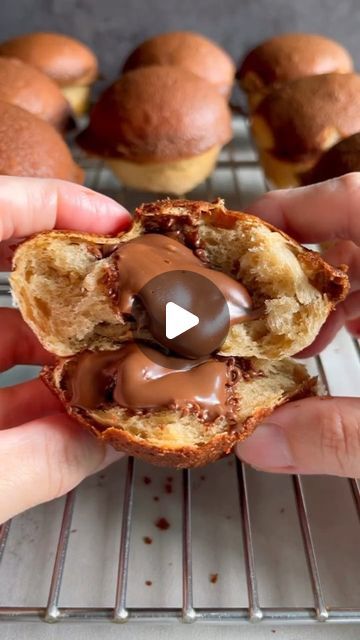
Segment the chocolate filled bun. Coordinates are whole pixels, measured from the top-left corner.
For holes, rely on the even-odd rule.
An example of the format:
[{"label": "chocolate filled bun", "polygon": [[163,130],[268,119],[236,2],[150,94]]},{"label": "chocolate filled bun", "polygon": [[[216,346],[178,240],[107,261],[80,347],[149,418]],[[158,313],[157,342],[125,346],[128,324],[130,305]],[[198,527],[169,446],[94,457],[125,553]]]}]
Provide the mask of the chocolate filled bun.
[{"label": "chocolate filled bun", "polygon": [[123,73],[140,67],[158,65],[167,65],[178,66],[206,80],[215,86],[219,93],[226,97],[230,95],[235,73],[235,66],[230,56],[219,45],[202,35],[194,32],[181,31],[160,34],[141,43],[129,56],[123,65]]},{"label": "chocolate filled bun", "polygon": [[247,93],[250,110],[254,110],[268,93],[288,82],[301,77],[332,73],[347,73],[353,71],[353,61],[348,51],[337,42],[321,35],[305,33],[289,33],[274,37],[262,43],[248,53],[244,59],[237,73],[241,88]]},{"label": "chocolate filled bun", "polygon": [[5,175],[50,178],[57,178],[82,183],[84,175],[82,169],[74,162],[69,149],[61,136],[51,125],[19,107],[0,100],[0,174]]},{"label": "chocolate filled bun", "polygon": [[297,79],[268,95],[252,115],[251,122],[252,133],[259,151],[259,157],[269,182],[277,187],[298,186],[301,182],[300,175],[312,169],[323,153],[342,139],[360,131],[360,74],[327,74]]},{"label": "chocolate filled bun", "polygon": [[15,37],[0,44],[0,56],[17,58],[41,71],[57,83],[61,88],[62,92],[71,105],[74,112],[79,115],[85,112],[88,106],[89,95],[91,86],[98,76],[98,62],[92,51],[83,43],[71,37],[58,33],[37,32]]},{"label": "chocolate filled bun", "polygon": [[[316,393],[316,380],[309,377],[304,367],[287,358],[311,343],[332,309],[346,295],[349,286],[345,271],[327,265],[318,254],[306,250],[279,230],[252,216],[227,210],[220,199],[213,203],[170,199],[143,205],[137,209],[131,229],[114,238],[69,231],[44,232],[26,241],[16,251],[11,278],[12,291],[24,318],[47,349],[60,358],[56,365],[44,368],[43,379],[62,401],[67,411],[97,437],[119,449],[160,465],[182,467],[198,466],[214,460],[231,450],[234,444],[250,434],[258,422],[287,400]],[[167,297],[160,288],[147,296],[141,295],[147,280],[156,283],[158,277],[181,272],[181,268],[216,284],[228,303],[230,320],[227,332],[216,349],[206,333],[199,333],[192,345],[179,341],[170,349],[164,337],[152,331],[151,320],[158,314],[160,296]],[[142,314],[135,313],[136,305],[141,305]],[[195,298],[202,294],[195,284]],[[209,299],[209,315],[214,310]]]},{"label": "chocolate filled bun", "polygon": [[310,172],[304,173],[301,177],[301,181],[303,185],[311,184],[323,181],[344,175],[351,172],[360,171],[360,132],[342,140],[322,155],[317,163]]},{"label": "chocolate filled bun", "polygon": [[153,66],[138,69],[126,73],[105,91],[91,112],[89,127],[78,136],[78,143],[90,153],[104,158],[125,185],[143,190],[179,194],[187,192],[201,182],[211,173],[222,145],[229,141],[232,136],[230,111],[223,97],[206,81],[179,67],[173,66]]},{"label": "chocolate filled bun", "polygon": [[61,131],[66,131],[72,124],[71,109],[69,104],[56,83],[44,74],[33,67],[14,58],[0,57],[0,100],[20,107],[46,121]]}]

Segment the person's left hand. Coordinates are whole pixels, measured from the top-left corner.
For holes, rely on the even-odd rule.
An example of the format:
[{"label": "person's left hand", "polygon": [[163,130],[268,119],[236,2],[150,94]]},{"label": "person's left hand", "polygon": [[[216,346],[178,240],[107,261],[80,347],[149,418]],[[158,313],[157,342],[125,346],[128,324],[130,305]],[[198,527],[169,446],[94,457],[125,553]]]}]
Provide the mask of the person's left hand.
[{"label": "person's left hand", "polygon": [[[39,378],[13,386],[0,389],[0,523],[28,508],[64,494],[79,483],[83,478],[101,469],[121,456],[110,447],[106,447],[73,422],[64,412],[57,399]],[[0,271],[10,271],[9,248],[15,239],[52,228],[69,229],[106,234],[114,234],[127,227],[130,221],[129,213],[119,204],[107,197],[80,186],[62,181],[0,176]],[[52,362],[52,356],[43,349],[16,309],[0,307],[0,373],[17,364],[43,365]]]}]

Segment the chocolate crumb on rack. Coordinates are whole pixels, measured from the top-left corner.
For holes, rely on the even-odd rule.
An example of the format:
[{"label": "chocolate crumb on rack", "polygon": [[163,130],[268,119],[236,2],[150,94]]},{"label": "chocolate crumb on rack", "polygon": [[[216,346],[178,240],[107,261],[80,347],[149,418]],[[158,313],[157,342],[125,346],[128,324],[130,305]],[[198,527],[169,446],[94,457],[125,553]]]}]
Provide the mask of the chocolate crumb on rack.
[{"label": "chocolate crumb on rack", "polygon": [[170,528],[170,524],[166,518],[162,517],[161,517],[155,522],[155,526],[159,529],[163,531],[168,529]]}]

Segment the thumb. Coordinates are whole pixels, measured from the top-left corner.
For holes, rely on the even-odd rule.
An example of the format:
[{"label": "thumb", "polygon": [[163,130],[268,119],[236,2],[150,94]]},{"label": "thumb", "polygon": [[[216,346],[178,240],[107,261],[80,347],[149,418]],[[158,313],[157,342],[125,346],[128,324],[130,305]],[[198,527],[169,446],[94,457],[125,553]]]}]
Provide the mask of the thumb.
[{"label": "thumb", "polygon": [[300,401],[295,401],[284,406],[274,412],[267,423],[262,423],[248,439],[236,445],[236,454],[244,461],[261,470],[280,473],[327,474],[341,476],[360,477],[360,400],[355,398],[308,398]]}]

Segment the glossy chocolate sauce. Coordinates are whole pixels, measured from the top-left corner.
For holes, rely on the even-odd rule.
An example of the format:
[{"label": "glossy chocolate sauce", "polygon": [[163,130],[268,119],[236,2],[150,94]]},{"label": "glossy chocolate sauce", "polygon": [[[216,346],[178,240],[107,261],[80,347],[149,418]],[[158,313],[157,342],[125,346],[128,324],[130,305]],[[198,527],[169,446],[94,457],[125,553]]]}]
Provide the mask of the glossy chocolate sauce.
[{"label": "glossy chocolate sauce", "polygon": [[[66,390],[70,405],[89,410],[117,405],[132,413],[139,414],[163,408],[180,411],[181,415],[192,413],[204,422],[210,422],[223,415],[230,423],[235,422],[237,400],[234,393],[234,386],[243,373],[238,359],[214,356],[225,339],[231,323],[239,323],[254,316],[251,298],[243,285],[228,275],[210,268],[189,249],[173,237],[155,234],[145,234],[131,241],[123,243],[113,252],[106,282],[117,309],[122,314],[129,314],[135,318],[138,328],[145,327],[162,349],[151,347],[142,342],[129,342],[116,351],[84,352],[74,357],[69,365]],[[199,324],[172,340],[166,339],[165,320],[166,303],[171,301],[199,316]]]},{"label": "glossy chocolate sauce", "polygon": [[[146,234],[122,245],[113,253],[116,266],[115,276],[119,282],[116,304],[121,313],[133,313],[134,299],[140,300],[148,318],[148,329],[158,343],[182,356],[196,359],[218,350],[228,333],[230,324],[242,322],[249,319],[251,312],[251,298],[243,285],[226,274],[207,267],[192,251],[172,237],[154,234]],[[197,315],[200,321],[198,326],[169,342],[165,334],[165,311],[166,303],[171,301]]]},{"label": "glossy chocolate sauce", "polygon": [[196,413],[199,418],[205,421],[212,421],[222,415],[230,416],[235,403],[232,393],[232,388],[241,375],[240,368],[235,365],[233,359],[205,358],[199,361],[173,357],[157,353],[155,361],[153,348],[142,345],[141,350],[135,342],[124,345],[121,349],[110,352],[85,352],[73,358],[71,374],[69,378],[67,391],[70,405],[87,409],[97,409],[104,405],[115,404],[132,411],[139,412],[165,408],[180,410],[182,414]]}]

